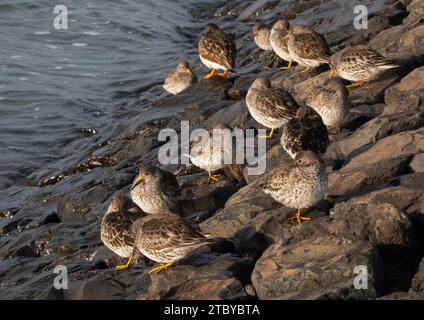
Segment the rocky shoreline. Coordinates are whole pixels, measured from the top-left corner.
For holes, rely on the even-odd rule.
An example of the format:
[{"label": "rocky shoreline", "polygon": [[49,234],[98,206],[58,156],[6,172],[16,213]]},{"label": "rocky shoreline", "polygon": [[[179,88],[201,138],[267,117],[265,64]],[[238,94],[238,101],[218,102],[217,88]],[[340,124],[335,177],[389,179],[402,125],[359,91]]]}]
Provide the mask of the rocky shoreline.
[{"label": "rocky shoreline", "polygon": [[[224,7],[209,10],[213,16],[204,16],[236,34],[238,50],[238,76],[229,81],[216,77],[208,81],[200,81],[178,95],[156,100],[150,119],[143,115],[144,98],[132,102],[120,135],[97,143],[99,147],[73,166],[53,175],[39,176],[37,188],[19,208],[4,210],[0,214],[0,298],[9,299],[424,299],[424,2],[420,0],[369,1],[369,30],[356,31],[346,17],[353,17],[350,1],[322,1],[233,1]],[[271,56],[255,47],[249,31],[256,21],[274,22],[281,17],[292,17],[324,34],[332,48],[338,50],[348,45],[367,44],[387,57],[402,60],[402,67],[380,79],[350,92],[353,105],[349,118],[338,133],[331,136],[331,144],[323,157],[329,177],[328,196],[307,213],[313,220],[299,225],[288,220],[293,213],[262,192],[259,186],[278,162],[288,157],[279,144],[279,133],[267,145],[267,172],[262,176],[248,176],[245,167],[237,165],[226,168],[221,182],[208,185],[206,175],[193,166],[173,165],[166,168],[177,175],[185,200],[179,204],[180,213],[204,233],[231,239],[235,246],[235,253],[202,253],[156,275],[149,275],[146,271],[153,263],[141,258],[130,270],[116,271],[112,268],[122,261],[101,243],[99,233],[100,222],[112,195],[127,192],[140,163],[157,163],[158,133],[163,128],[179,130],[181,121],[189,120],[191,129],[206,128],[218,121],[243,129],[260,127],[249,115],[243,98],[251,82],[259,76],[269,77],[274,85],[288,90],[301,103],[329,77],[328,67],[319,68],[310,74],[300,74],[298,66],[288,73],[277,70],[282,61],[272,61]],[[53,290],[54,267],[61,264],[68,268],[69,290]],[[355,266],[366,266],[368,273],[368,289],[354,289]],[[194,72],[206,72],[197,59]]]}]

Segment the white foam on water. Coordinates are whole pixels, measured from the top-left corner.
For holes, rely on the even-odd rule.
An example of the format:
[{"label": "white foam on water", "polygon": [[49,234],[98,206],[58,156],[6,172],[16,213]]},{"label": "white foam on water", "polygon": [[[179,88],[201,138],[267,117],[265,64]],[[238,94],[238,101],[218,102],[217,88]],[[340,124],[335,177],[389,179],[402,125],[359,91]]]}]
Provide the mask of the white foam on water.
[{"label": "white foam on water", "polygon": [[45,35],[50,34],[50,31],[38,31],[33,33],[35,34],[33,35]]},{"label": "white foam on water", "polygon": [[80,43],[76,42],[71,44],[73,45],[71,46],[80,47],[84,47],[88,45],[85,43]]},{"label": "white foam on water", "polygon": [[96,31],[84,31],[83,34],[85,35],[96,36],[101,35],[101,33]]}]

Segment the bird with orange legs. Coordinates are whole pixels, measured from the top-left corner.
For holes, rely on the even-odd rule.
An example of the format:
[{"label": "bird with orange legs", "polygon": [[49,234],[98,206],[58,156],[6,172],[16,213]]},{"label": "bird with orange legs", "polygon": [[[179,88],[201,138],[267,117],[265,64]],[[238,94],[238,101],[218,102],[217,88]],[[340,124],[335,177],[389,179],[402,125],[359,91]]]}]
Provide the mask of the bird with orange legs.
[{"label": "bird with orange legs", "polygon": [[283,127],[291,119],[295,118],[297,110],[299,107],[296,101],[290,93],[282,89],[272,87],[270,81],[265,78],[257,78],[251,85],[246,96],[246,103],[252,117],[259,123],[266,127],[271,129],[270,134],[261,137],[264,138],[271,139],[275,129]]},{"label": "bird with orange legs", "polygon": [[[199,57],[203,64],[207,66],[211,71],[203,78],[205,79],[209,79],[216,75],[226,78],[228,72],[236,73],[235,69],[235,63],[237,51],[236,45],[234,41],[234,37],[230,34],[223,32],[216,24],[210,23],[205,27],[203,36],[201,38],[198,44]],[[223,72],[217,74],[215,70],[222,70]]]},{"label": "bird with orange legs", "polygon": [[134,236],[131,230],[132,223],[145,215],[137,206],[133,205],[130,199],[123,195],[119,195],[112,198],[111,202],[108,207],[106,213],[102,219],[100,231],[102,242],[111,250],[120,257],[128,259],[125,264],[116,266],[115,270],[124,270],[129,268],[133,261],[135,255],[139,254],[134,245]]},{"label": "bird with orange legs", "polygon": [[306,67],[301,73],[309,72],[313,68],[320,66],[322,64],[328,63],[329,58],[332,54],[332,52],[323,36],[317,32],[305,26],[294,24],[289,25],[287,21],[286,26],[288,28],[288,32],[286,36],[288,38],[287,45],[288,50],[292,59],[300,65]]},{"label": "bird with orange legs", "polygon": [[370,81],[374,80],[377,78],[386,70],[399,67],[395,60],[387,59],[371,48],[365,45],[357,45],[348,47],[332,55],[329,60],[329,64],[331,68],[330,77],[337,73],[341,78],[354,82],[346,87],[349,89],[359,87]]},{"label": "bird with orange legs", "polygon": [[318,155],[311,151],[302,151],[296,154],[295,159],[282,160],[267,180],[262,186],[265,193],[270,194],[273,199],[287,207],[292,208],[297,208],[297,212],[294,217],[289,218],[295,220],[299,223],[303,221],[311,220],[311,218],[301,216],[301,209],[308,208],[312,206],[325,197],[328,187],[328,176],[325,170],[323,162]]}]

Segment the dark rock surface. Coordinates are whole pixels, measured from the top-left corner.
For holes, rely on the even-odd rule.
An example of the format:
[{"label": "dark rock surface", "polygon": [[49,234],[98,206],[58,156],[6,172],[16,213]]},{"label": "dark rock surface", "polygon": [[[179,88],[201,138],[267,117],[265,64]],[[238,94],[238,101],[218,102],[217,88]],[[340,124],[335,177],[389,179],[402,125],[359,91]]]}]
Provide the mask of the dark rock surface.
[{"label": "dark rock surface", "polygon": [[[383,283],[381,265],[377,250],[370,244],[364,241],[351,241],[340,238],[333,238],[319,237],[312,239],[304,240],[291,245],[286,245],[280,242],[274,244],[268,248],[257,262],[252,274],[252,282],[256,290],[259,299],[369,299],[376,298],[382,289]],[[355,266],[366,266],[368,270],[368,289],[359,290],[354,288],[353,283],[355,276]]]},{"label": "dark rock surface", "polygon": [[[0,206],[0,299],[423,299],[424,213],[424,50],[424,1],[364,1],[370,13],[369,30],[356,31],[348,17],[352,17],[354,2],[347,1],[340,7],[337,1],[237,1],[212,7],[199,13],[199,29],[192,32],[199,35],[204,24],[212,20],[235,34],[239,50],[237,75],[227,80],[215,77],[208,81],[200,81],[178,95],[157,98],[160,87],[142,90],[116,111],[117,124],[106,140],[95,137],[97,148],[90,148],[84,157],[75,157],[72,166],[61,168],[43,168],[28,175],[31,186],[25,189],[26,198],[20,205]],[[155,275],[146,273],[153,264],[146,258],[140,258],[131,269],[119,272],[113,268],[123,261],[101,244],[99,232],[100,222],[112,195],[128,192],[139,163],[158,163],[158,150],[165,142],[157,140],[160,130],[166,127],[181,132],[181,121],[190,120],[190,129],[206,128],[218,121],[243,129],[263,128],[250,117],[243,98],[253,80],[261,75],[271,78],[273,85],[288,90],[302,105],[328,77],[328,66],[322,66],[305,75],[297,65],[289,72],[278,70],[284,63],[255,48],[249,31],[256,21],[274,22],[282,16],[293,18],[299,23],[310,25],[325,36],[334,51],[352,44],[367,44],[388,58],[399,59],[403,66],[360,88],[349,91],[353,103],[351,114],[339,131],[331,136],[331,143],[323,158],[329,175],[329,190],[326,198],[303,213],[313,219],[299,225],[289,219],[295,211],[278,204],[262,191],[261,184],[279,162],[289,158],[279,144],[281,129],[267,142],[266,173],[260,176],[248,175],[246,165],[234,165],[225,169],[219,183],[207,184],[207,174],[192,165],[173,164],[165,168],[177,174],[184,198],[178,205],[179,213],[206,234],[228,238],[234,242],[235,253],[202,253]],[[55,266],[67,266],[70,287],[65,290],[53,289]],[[358,265],[366,265],[368,273],[368,290],[358,290],[353,287],[354,269]],[[198,74],[206,72],[193,50],[193,69]]]}]

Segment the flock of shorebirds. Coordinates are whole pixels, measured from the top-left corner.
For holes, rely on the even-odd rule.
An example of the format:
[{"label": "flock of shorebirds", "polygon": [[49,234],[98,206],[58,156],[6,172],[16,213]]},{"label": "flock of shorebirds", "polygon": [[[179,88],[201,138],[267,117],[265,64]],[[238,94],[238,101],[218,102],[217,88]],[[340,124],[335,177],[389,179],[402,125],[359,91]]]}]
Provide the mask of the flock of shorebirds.
[{"label": "flock of shorebirds", "polygon": [[[301,208],[309,208],[326,196],[328,179],[323,162],[319,155],[325,152],[329,142],[328,129],[338,129],[350,112],[349,89],[358,86],[375,79],[385,70],[399,66],[393,61],[385,58],[365,45],[348,47],[334,54],[322,35],[305,26],[292,24],[285,20],[278,20],[271,29],[261,24],[255,25],[252,31],[253,38],[258,47],[273,52],[288,63],[282,70],[289,70],[294,62],[306,68],[301,72],[306,72],[323,64],[328,64],[331,69],[331,75],[317,93],[307,99],[306,105],[300,107],[292,95],[283,89],[273,87],[267,78],[258,78],[252,83],[246,95],[246,104],[251,115],[257,122],[270,129],[270,133],[262,138],[271,138],[275,129],[282,128],[281,145],[292,159],[281,161],[267,180],[260,185],[264,192],[269,194],[278,202],[288,207],[298,209],[294,218],[298,222],[311,219],[301,215]],[[117,271],[128,268],[136,255],[141,254],[158,263],[150,272],[156,273],[187,256],[196,249],[219,240],[219,238],[206,237],[195,230],[186,220],[172,212],[181,196],[181,188],[173,174],[153,165],[145,165],[140,168],[131,187],[131,200],[124,195],[114,196],[101,222],[101,238],[104,244],[121,257],[129,259],[124,265],[116,266]],[[209,79],[215,76],[226,77],[228,72],[234,73],[237,50],[233,35],[224,32],[217,25],[210,23],[205,28],[198,45],[200,60],[211,70],[203,79]],[[191,85],[197,80],[188,63],[183,61],[166,77],[163,87],[172,94],[177,94]],[[222,159],[225,150],[212,150],[212,143],[205,143],[203,148],[210,148],[211,153],[200,149],[189,157],[195,165],[209,172],[208,182],[218,179],[219,175],[211,173],[223,167],[217,164],[216,158]],[[224,136],[228,125],[218,123],[209,129],[220,130]],[[340,78],[354,82],[346,87]],[[339,78],[333,78],[332,74],[338,74]]]}]

